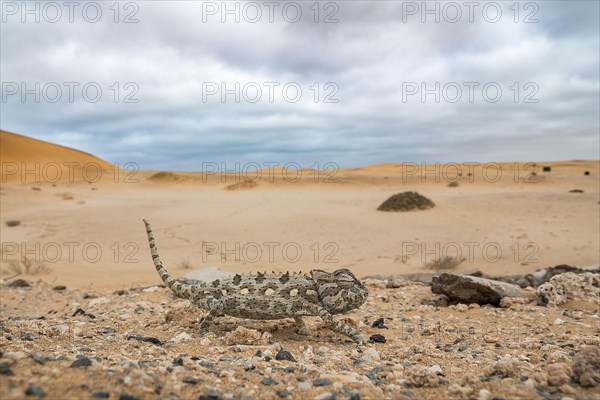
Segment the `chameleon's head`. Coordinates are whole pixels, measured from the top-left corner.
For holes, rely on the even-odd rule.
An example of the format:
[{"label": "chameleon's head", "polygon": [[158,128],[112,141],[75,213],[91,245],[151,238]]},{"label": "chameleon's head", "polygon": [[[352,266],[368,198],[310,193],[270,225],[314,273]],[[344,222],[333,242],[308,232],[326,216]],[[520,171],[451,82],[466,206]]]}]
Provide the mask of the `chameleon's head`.
[{"label": "chameleon's head", "polygon": [[320,300],[326,310],[333,314],[343,313],[359,307],[365,302],[368,296],[368,290],[359,279],[357,279],[351,271],[347,269],[339,269],[332,273],[321,270],[311,270],[311,276],[316,284]]}]

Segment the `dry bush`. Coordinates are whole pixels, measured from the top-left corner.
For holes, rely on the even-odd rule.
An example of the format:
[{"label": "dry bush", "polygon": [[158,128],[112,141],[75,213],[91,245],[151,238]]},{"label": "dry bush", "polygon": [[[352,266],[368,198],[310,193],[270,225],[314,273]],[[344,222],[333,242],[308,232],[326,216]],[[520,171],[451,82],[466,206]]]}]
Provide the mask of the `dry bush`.
[{"label": "dry bush", "polygon": [[461,263],[467,259],[463,258],[447,256],[440,258],[436,259],[426,264],[426,267],[430,269],[441,270],[448,270],[456,268]]},{"label": "dry bush", "polygon": [[23,257],[22,261],[9,261],[9,270],[16,275],[31,275],[48,274],[53,270],[44,264],[35,262],[27,257]]}]

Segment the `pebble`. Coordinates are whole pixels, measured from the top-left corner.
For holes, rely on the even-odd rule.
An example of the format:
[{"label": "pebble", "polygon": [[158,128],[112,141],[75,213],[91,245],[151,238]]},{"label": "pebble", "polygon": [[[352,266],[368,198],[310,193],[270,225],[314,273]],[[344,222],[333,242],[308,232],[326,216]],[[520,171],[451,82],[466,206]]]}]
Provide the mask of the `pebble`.
[{"label": "pebble", "polygon": [[39,398],[45,397],[45,392],[38,386],[31,384],[26,388],[25,395],[30,396],[35,396]]},{"label": "pebble", "polygon": [[95,306],[109,303],[111,301],[106,297],[101,297],[93,299],[89,302],[89,306],[91,307],[95,307]]},{"label": "pebble", "polygon": [[308,382],[300,382],[298,385],[298,389],[301,391],[309,391],[312,387],[312,385]]},{"label": "pebble", "polygon": [[182,341],[190,341],[193,339],[192,336],[185,332],[179,334],[170,340],[171,342],[178,343]]},{"label": "pebble", "polygon": [[154,337],[146,337],[138,335],[130,335],[126,337],[129,340],[136,340],[142,342],[148,342],[154,344],[158,346],[162,346],[163,342],[160,340]]},{"label": "pebble", "polygon": [[270,386],[278,384],[278,382],[269,377],[264,377],[261,382],[263,385]]},{"label": "pebble", "polygon": [[327,386],[332,384],[333,383],[330,379],[326,378],[318,378],[314,380],[313,381],[313,385],[316,387]]},{"label": "pebble", "polygon": [[436,375],[441,376],[445,376],[445,375],[441,367],[437,364],[435,364],[429,368],[429,371],[431,371],[435,373]]},{"label": "pebble", "polygon": [[281,349],[280,349],[278,353],[276,354],[275,359],[278,360],[284,360],[289,361],[296,362],[296,360],[293,356],[292,354],[285,350]]},{"label": "pebble", "polygon": [[87,357],[84,356],[77,359],[71,363],[70,368],[76,368],[83,367],[87,367],[92,365],[92,360]]},{"label": "pebble", "polygon": [[555,363],[547,366],[548,384],[552,386],[560,386],[569,382],[570,380],[570,369],[568,365],[564,363]]},{"label": "pebble", "polygon": [[314,397],[314,400],[332,400],[336,398],[336,396],[335,392],[324,392]]},{"label": "pebble", "polygon": [[14,376],[14,373],[10,368],[9,364],[5,362],[0,362],[0,375],[13,376]]},{"label": "pebble", "polygon": [[182,381],[183,383],[194,384],[194,385],[200,382],[200,379],[199,379],[195,377],[187,376],[182,379]]},{"label": "pebble", "polygon": [[381,329],[389,329],[385,326],[385,322],[384,318],[377,318],[371,325],[371,327]]},{"label": "pebble", "polygon": [[371,341],[375,343],[386,343],[387,340],[386,339],[383,335],[379,334],[374,334],[370,336],[370,341]]},{"label": "pebble", "polygon": [[553,325],[562,325],[566,322],[559,318],[557,318],[553,321]]}]

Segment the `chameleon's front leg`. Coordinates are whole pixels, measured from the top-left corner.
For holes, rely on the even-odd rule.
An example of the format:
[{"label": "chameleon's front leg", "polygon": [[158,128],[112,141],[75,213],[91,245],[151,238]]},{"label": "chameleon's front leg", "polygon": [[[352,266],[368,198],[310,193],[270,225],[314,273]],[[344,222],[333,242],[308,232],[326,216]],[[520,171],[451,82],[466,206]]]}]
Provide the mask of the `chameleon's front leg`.
[{"label": "chameleon's front leg", "polygon": [[296,332],[300,335],[308,335],[308,331],[306,327],[303,319],[302,316],[295,316],[294,318],[296,325]]},{"label": "chameleon's front leg", "polygon": [[335,318],[324,307],[317,305],[313,305],[314,309],[312,311],[321,318],[330,329],[336,332],[340,333],[349,337],[359,344],[363,346],[364,341],[359,331],[353,328],[347,324]]}]

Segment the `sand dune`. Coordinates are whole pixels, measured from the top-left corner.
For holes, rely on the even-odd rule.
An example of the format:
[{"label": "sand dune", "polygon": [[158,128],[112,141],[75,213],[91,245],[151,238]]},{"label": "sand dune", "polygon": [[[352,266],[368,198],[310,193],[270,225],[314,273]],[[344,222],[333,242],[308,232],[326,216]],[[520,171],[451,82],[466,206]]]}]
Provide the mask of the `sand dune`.
[{"label": "sand dune", "polygon": [[49,182],[87,179],[94,180],[100,171],[116,170],[114,165],[95,156],[78,150],[1,130],[0,135],[0,157],[2,165],[1,174],[1,183]]}]

